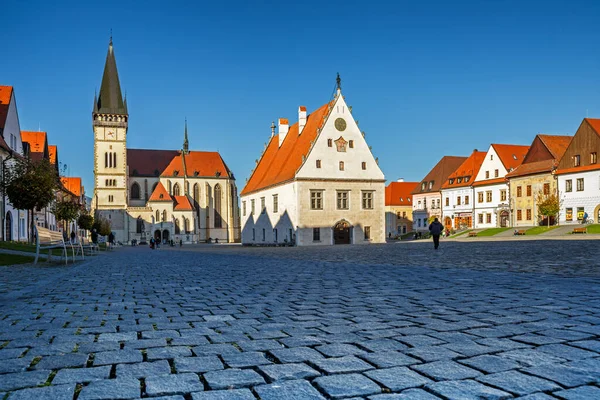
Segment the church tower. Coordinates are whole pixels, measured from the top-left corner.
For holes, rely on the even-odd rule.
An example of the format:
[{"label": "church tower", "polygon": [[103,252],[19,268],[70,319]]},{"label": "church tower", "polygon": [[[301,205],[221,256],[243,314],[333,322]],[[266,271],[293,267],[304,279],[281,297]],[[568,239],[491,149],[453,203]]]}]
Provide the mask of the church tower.
[{"label": "church tower", "polygon": [[95,96],[92,115],[93,119],[94,141],[94,167],[95,183],[93,203],[94,210],[111,222],[111,226],[118,240],[122,240],[125,227],[125,214],[127,206],[127,162],[126,139],[128,127],[128,115],[126,99],[122,96],[111,36],[109,44],[99,96]]}]

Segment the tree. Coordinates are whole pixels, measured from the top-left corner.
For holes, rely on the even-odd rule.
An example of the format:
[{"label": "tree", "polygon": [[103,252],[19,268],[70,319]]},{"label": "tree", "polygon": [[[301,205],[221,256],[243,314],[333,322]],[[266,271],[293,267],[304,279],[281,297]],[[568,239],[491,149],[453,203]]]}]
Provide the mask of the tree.
[{"label": "tree", "polygon": [[538,214],[543,216],[547,218],[547,223],[550,227],[550,218],[555,217],[559,214],[562,204],[562,202],[556,193],[553,193],[545,195],[541,190],[537,194],[536,199],[538,210]]},{"label": "tree", "polygon": [[52,210],[57,219],[65,222],[65,234],[67,233],[66,230],[67,226],[69,226],[69,222],[78,218],[81,209],[80,205],[73,201],[73,199],[69,196],[67,196],[61,200],[54,203]]},{"label": "tree", "polygon": [[58,175],[55,169],[46,158],[39,161],[33,161],[29,159],[15,158],[11,167],[6,169],[5,178],[5,184],[4,191],[10,202],[15,208],[30,211],[30,241],[33,241],[33,216],[35,208],[40,209],[48,206],[54,198],[55,194],[55,190],[59,187]]},{"label": "tree", "polygon": [[85,212],[82,212],[79,216],[77,222],[80,229],[88,230],[89,231],[91,230],[93,226],[94,220],[93,216]]},{"label": "tree", "polygon": [[103,218],[99,215],[97,215],[93,223],[92,229],[96,229],[95,230],[98,234],[102,236],[106,236],[110,234],[111,230],[111,226],[110,221],[106,220],[108,219]]}]

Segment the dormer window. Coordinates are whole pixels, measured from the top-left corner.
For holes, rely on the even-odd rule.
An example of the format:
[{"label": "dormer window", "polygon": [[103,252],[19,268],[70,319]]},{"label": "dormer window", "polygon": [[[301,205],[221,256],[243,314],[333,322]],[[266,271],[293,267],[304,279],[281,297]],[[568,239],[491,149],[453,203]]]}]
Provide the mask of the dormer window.
[{"label": "dormer window", "polygon": [[177,176],[179,172],[178,170],[174,170],[173,172],[173,176]]},{"label": "dormer window", "polygon": [[403,202],[403,198],[401,196],[400,198],[400,202]]},{"label": "dormer window", "polygon": [[421,187],[421,191],[424,191],[426,188],[426,182],[422,182]]},{"label": "dormer window", "polygon": [[433,187],[434,181],[430,181],[429,184],[429,189],[430,191]]},{"label": "dormer window", "polygon": [[458,177],[460,178],[457,178],[457,182],[458,184],[462,183],[462,177]]},{"label": "dormer window", "polygon": [[469,182],[470,177],[465,177],[464,180],[465,183]]},{"label": "dormer window", "polygon": [[194,171],[193,173],[194,177],[195,177],[199,176],[199,171],[195,170]]},{"label": "dormer window", "polygon": [[575,155],[574,158],[574,167],[576,167],[580,166],[580,155]]},{"label": "dormer window", "polygon": [[454,178],[450,178],[452,179],[449,179],[449,184],[452,184],[450,185],[454,184]]}]

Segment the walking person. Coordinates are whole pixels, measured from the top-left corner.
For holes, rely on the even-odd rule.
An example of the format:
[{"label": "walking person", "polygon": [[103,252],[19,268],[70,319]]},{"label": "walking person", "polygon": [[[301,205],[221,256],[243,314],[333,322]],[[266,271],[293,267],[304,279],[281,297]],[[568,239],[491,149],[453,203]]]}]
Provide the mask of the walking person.
[{"label": "walking person", "polygon": [[440,235],[443,230],[443,226],[439,221],[436,217],[429,227],[429,230],[432,235],[434,244],[434,249],[438,250],[439,244]]}]

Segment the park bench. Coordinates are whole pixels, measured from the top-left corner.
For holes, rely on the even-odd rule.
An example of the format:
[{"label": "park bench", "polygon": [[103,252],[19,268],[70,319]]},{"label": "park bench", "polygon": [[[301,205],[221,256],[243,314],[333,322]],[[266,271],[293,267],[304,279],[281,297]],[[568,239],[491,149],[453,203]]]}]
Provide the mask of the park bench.
[{"label": "park bench", "polygon": [[88,255],[92,255],[99,252],[99,248],[98,244],[88,241],[87,244],[83,238],[81,241],[82,252],[83,250],[84,254],[87,253]]},{"label": "park bench", "polygon": [[82,242],[81,241],[77,241],[73,242],[73,241],[68,242],[71,248],[72,252],[73,262],[75,262],[75,257],[79,254],[82,258],[83,261],[84,257],[84,251]]},{"label": "park bench", "polygon": [[477,232],[473,231],[471,231],[470,233],[469,231],[468,237],[477,237]]},{"label": "park bench", "polygon": [[63,234],[60,232],[48,230],[47,228],[35,226],[36,232],[36,254],[34,264],[38,264],[37,263],[39,256],[41,250],[49,250],[48,255],[48,261],[52,260],[51,259],[52,253],[52,249],[62,249],[65,260],[65,264],[67,264],[67,258],[68,258],[66,245],[63,238]]},{"label": "park bench", "polygon": [[526,230],[517,230],[515,233],[515,235],[526,235]]},{"label": "park bench", "polygon": [[579,228],[574,228],[572,232],[573,234],[578,233],[587,233],[587,228],[583,227]]}]

